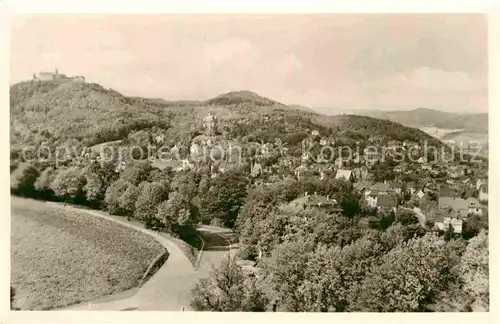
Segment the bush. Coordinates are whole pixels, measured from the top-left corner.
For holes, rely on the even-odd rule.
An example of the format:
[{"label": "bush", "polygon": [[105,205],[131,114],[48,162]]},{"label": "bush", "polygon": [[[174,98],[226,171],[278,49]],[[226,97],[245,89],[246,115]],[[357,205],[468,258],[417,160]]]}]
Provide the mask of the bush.
[{"label": "bush", "polygon": [[119,199],[129,186],[129,185],[126,181],[119,179],[111,184],[107,189],[105,195],[105,202],[107,209],[110,214],[119,215],[123,214],[122,211]]},{"label": "bush", "polygon": [[156,221],[151,219],[156,219],[157,209],[158,205],[163,201],[168,198],[168,186],[161,182],[144,182],[139,186],[140,192],[135,205],[135,211],[134,215],[137,219],[142,220],[151,224],[156,224]]},{"label": "bush", "polygon": [[85,184],[86,180],[81,171],[75,167],[72,167],[67,169],[63,169],[58,172],[54,180],[51,185],[51,188],[58,197],[64,198],[65,204],[69,198],[75,199],[77,196],[81,196],[83,193],[83,188]]},{"label": "bush", "polygon": [[258,253],[257,248],[255,245],[242,245],[239,250],[238,255],[241,259],[246,260],[256,261],[258,257]]},{"label": "bush", "polygon": [[39,174],[38,170],[30,163],[21,163],[17,169],[11,174],[11,189],[13,193],[20,195],[27,196],[31,196],[35,193],[35,189],[34,185],[36,181]]}]

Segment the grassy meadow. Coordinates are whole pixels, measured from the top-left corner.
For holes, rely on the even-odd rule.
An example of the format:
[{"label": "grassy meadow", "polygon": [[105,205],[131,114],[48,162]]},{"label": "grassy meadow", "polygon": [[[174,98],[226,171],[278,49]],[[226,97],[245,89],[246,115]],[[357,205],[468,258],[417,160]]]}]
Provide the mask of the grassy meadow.
[{"label": "grassy meadow", "polygon": [[82,212],[77,212],[39,201],[11,197],[11,284],[16,290],[14,305],[22,310],[35,310],[50,309],[92,300],[102,296],[126,290],[136,286],[150,263],[164,248],[161,244],[144,234],[104,219],[97,218]]}]

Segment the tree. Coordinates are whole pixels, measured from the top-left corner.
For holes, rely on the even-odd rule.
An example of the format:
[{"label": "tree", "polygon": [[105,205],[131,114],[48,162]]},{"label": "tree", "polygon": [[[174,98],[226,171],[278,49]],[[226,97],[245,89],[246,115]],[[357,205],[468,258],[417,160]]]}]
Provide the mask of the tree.
[{"label": "tree", "polygon": [[150,173],[149,178],[153,181],[164,181],[168,183],[170,183],[171,180],[174,174],[174,172],[170,166],[169,166],[165,168],[160,170],[160,169],[153,168]]},{"label": "tree", "polygon": [[220,222],[225,226],[232,228],[234,226],[238,213],[246,198],[248,181],[245,173],[239,170],[231,170],[214,179],[212,186],[209,191],[202,195],[201,200],[201,211],[203,219],[216,220]]},{"label": "tree", "polygon": [[55,177],[56,171],[53,167],[48,167],[41,172],[40,176],[39,176],[34,184],[35,189],[39,191],[50,190],[50,186]]},{"label": "tree", "polygon": [[285,311],[299,312],[309,310],[309,304],[306,299],[307,298],[302,289],[306,277],[307,265],[312,252],[315,246],[310,242],[288,242],[280,245],[273,253],[272,257],[266,260],[263,267],[265,270],[265,281],[270,290],[269,294],[269,298],[273,300]]},{"label": "tree", "polygon": [[488,228],[488,219],[487,215],[470,215],[464,224],[462,232],[462,237],[465,239],[470,239],[477,235],[481,230],[487,230]]},{"label": "tree", "polygon": [[82,171],[75,167],[71,167],[69,168],[60,170],[57,174],[54,180],[51,185],[51,188],[57,196],[64,198],[65,206],[69,198],[75,199],[78,196],[82,195],[85,182],[85,178],[82,174]]},{"label": "tree", "polygon": [[139,196],[140,192],[139,188],[138,187],[133,185],[134,184],[128,184],[127,188],[126,189],[117,200],[118,204],[119,207],[122,213],[123,213],[129,220],[132,215],[134,215],[135,209],[135,205]]},{"label": "tree", "polygon": [[148,158],[148,147],[151,141],[150,135],[147,131],[143,130],[136,131],[138,132],[129,133],[128,138],[129,143],[133,145],[132,147],[135,148],[131,151],[133,160],[142,160]]},{"label": "tree", "polygon": [[56,174],[56,170],[52,167],[46,167],[41,173],[34,184],[34,186],[37,191],[41,192],[43,197],[47,199],[53,196],[54,193],[51,188],[51,184],[54,179]]},{"label": "tree", "polygon": [[189,210],[189,202],[186,196],[176,191],[169,194],[168,200],[167,200],[158,205],[157,212],[157,218],[164,222],[167,229],[171,229],[175,232],[178,232],[180,226],[181,227],[190,224],[192,221],[191,216]]},{"label": "tree", "polygon": [[198,194],[201,196],[207,193],[210,188],[210,179],[208,176],[204,175],[200,181],[198,187]]},{"label": "tree", "polygon": [[138,198],[135,205],[135,212],[134,216],[138,219],[144,221],[147,227],[155,225],[159,225],[156,221],[157,209],[158,205],[163,201],[168,198],[168,188],[165,183],[159,182],[144,182],[139,186],[140,192]]},{"label": "tree", "polygon": [[104,197],[105,191],[106,190],[104,180],[100,172],[92,170],[90,167],[84,170],[83,174],[85,178],[85,185],[83,189],[86,199],[90,202],[94,203],[102,201]]},{"label": "tree", "polygon": [[371,268],[383,251],[382,246],[371,238],[364,237],[342,248],[337,246],[329,248],[327,246],[320,244],[311,255],[305,268],[304,284],[298,289],[306,296],[305,303],[309,311],[334,311],[338,312],[345,311],[353,297],[353,288],[359,286],[366,274]]},{"label": "tree", "polygon": [[376,263],[384,251],[383,247],[378,240],[376,235],[368,235],[342,248],[337,245],[328,245],[315,242],[314,236],[305,235],[291,240],[286,240],[276,248],[270,258],[264,258],[261,268],[263,269],[263,283],[267,288],[268,298],[282,311],[306,312],[317,311],[325,312],[330,311],[345,311],[358,292],[355,288],[360,286],[365,276]]},{"label": "tree", "polygon": [[407,241],[414,236],[409,232],[407,227],[399,223],[394,223],[383,232],[380,234],[380,239],[386,250],[390,250],[394,248],[402,243]]},{"label": "tree", "polygon": [[340,205],[342,209],[343,214],[346,216],[351,218],[357,215],[361,212],[360,199],[357,194],[352,194],[342,200]]},{"label": "tree", "polygon": [[453,227],[450,223],[444,232],[444,233],[443,237],[445,241],[449,241],[455,236],[455,232]]},{"label": "tree", "polygon": [[150,174],[152,170],[151,163],[148,161],[142,161],[136,162],[134,161],[124,169],[122,173],[120,174],[120,178],[131,183],[136,186],[145,181],[149,181]]},{"label": "tree", "polygon": [[[289,215],[278,209],[267,210],[267,215],[263,214],[264,218],[259,220],[257,218],[253,223],[250,219],[246,224],[246,226],[253,235],[252,239],[256,239],[256,249],[264,256],[270,255],[275,248],[280,244],[284,242],[285,237],[289,220]],[[246,235],[246,233],[242,233],[242,235]]]},{"label": "tree", "polygon": [[14,306],[16,292],[14,287],[10,286],[10,309],[13,310],[18,310],[20,309]]},{"label": "tree", "polygon": [[29,163],[21,163],[15,171],[11,175],[11,189],[13,193],[23,195],[29,196],[33,194],[35,190],[34,185],[38,177],[39,173],[35,166]]},{"label": "tree", "polygon": [[459,269],[464,285],[463,289],[467,294],[471,296],[473,300],[472,307],[473,310],[484,311],[488,311],[489,307],[489,277],[488,246],[488,236],[487,232],[483,230],[475,237],[470,240],[464,253],[461,258]]},{"label": "tree", "polygon": [[[277,212],[275,208],[268,208],[257,203],[252,203],[255,201],[247,199],[245,205],[239,214],[236,225],[236,231],[239,235],[240,239],[240,245],[239,254],[244,259],[255,260],[258,255],[258,247],[261,237],[264,233],[260,232],[261,222],[265,222],[266,219],[273,219],[274,214]],[[270,233],[275,228],[274,226],[267,229],[266,233]],[[279,222],[272,222],[276,225]],[[266,224],[263,226],[267,226],[267,222]]]},{"label": "tree", "polygon": [[125,180],[119,179],[111,184],[107,189],[105,195],[105,199],[104,199],[107,209],[110,214],[120,215],[123,214],[121,209],[120,198],[127,189],[129,187],[129,183]]},{"label": "tree", "polygon": [[396,216],[393,210],[392,210],[388,213],[383,213],[380,217],[378,224],[379,228],[382,230],[384,230],[390,227],[394,222],[396,218]]},{"label": "tree", "polygon": [[196,173],[190,171],[188,172],[180,172],[175,175],[174,176],[170,184],[170,189],[177,192],[185,197],[189,201],[195,197],[198,193],[198,188],[197,177]]},{"label": "tree", "polygon": [[265,311],[268,304],[268,300],[257,284],[255,278],[245,276],[241,268],[232,259],[226,259],[219,267],[213,270],[210,277],[201,279],[195,286],[192,291],[192,307],[198,311],[217,311],[221,312],[234,311]]},{"label": "tree", "polygon": [[427,194],[428,194],[431,201],[437,201],[439,197],[439,194],[436,192],[432,191],[428,191]]},{"label": "tree", "polygon": [[366,276],[353,294],[354,298],[349,307],[350,311],[374,311],[383,312],[388,311],[392,312],[397,311],[403,312],[423,310],[433,301],[440,292],[447,290],[448,286],[456,280],[455,276],[450,270],[459,260],[456,255],[443,239],[431,234],[424,236],[401,244],[380,258],[380,263],[372,268],[371,272]]},{"label": "tree", "polygon": [[398,222],[403,225],[407,226],[408,225],[418,224],[419,222],[419,220],[415,213],[411,211],[407,211],[403,210],[403,211],[398,212],[397,217],[397,222]]},{"label": "tree", "polygon": [[172,231],[172,226],[176,220],[177,214],[173,212],[171,207],[172,203],[170,200],[170,196],[169,199],[162,202],[158,205],[157,210],[156,218],[160,220],[164,223],[165,227],[168,231]]}]

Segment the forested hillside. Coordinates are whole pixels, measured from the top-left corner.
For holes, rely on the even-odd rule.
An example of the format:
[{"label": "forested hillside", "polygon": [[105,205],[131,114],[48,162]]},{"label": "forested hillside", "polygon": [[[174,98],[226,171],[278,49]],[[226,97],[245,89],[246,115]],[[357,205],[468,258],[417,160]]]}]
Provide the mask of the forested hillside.
[{"label": "forested hillside", "polygon": [[54,144],[76,139],[87,146],[124,139],[133,131],[157,129],[164,133],[168,139],[173,141],[195,137],[200,128],[202,118],[211,112],[220,119],[223,128],[231,137],[252,135],[264,140],[278,136],[283,138],[293,132],[308,132],[317,126],[324,135],[336,134],[347,139],[365,140],[372,136],[383,136],[389,140],[394,139],[419,141],[432,138],[424,133],[392,122],[357,116],[325,116],[281,104],[248,91],[228,93],[203,102],[191,101],[168,101],[157,99],[133,98],[125,96],[111,89],[104,89],[101,85],[67,81],[56,81],[38,82],[26,81],[12,86],[10,90],[11,100],[11,145],[35,144],[44,141]]},{"label": "forested hillside", "polygon": [[389,120],[409,126],[432,126],[445,129],[460,129],[474,133],[488,133],[488,113],[480,113],[464,114],[445,112],[437,110],[425,108],[419,108],[414,110],[404,111],[383,111],[361,110],[358,114]]}]

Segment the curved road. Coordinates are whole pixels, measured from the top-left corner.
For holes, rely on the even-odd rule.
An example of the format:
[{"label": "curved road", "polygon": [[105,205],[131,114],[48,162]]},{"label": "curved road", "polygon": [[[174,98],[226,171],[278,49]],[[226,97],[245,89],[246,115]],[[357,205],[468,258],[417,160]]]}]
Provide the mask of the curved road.
[{"label": "curved road", "polygon": [[[160,242],[169,251],[169,257],[162,267],[141,287],[113,295],[100,298],[95,301],[69,306],[60,310],[131,310],[172,311],[192,310],[190,306],[190,297],[191,290],[200,278],[208,276],[213,267],[219,265],[232,251],[227,245],[229,242],[229,247],[233,247],[227,236],[231,234],[230,230],[214,227],[200,227],[200,233],[206,244],[205,248],[202,254],[198,270],[196,270],[181,249],[165,236],[144,228],[140,224],[129,222],[118,216],[111,216],[103,212],[76,208],[57,204],[61,208],[70,208],[112,221],[140,231],[152,236]],[[222,246],[213,246],[214,237],[220,237],[223,241]]]},{"label": "curved road", "polygon": [[200,265],[198,271],[199,278],[208,276],[214,267],[218,267],[223,261],[227,260],[228,257],[232,257],[235,253],[238,245],[234,243],[235,241],[234,233],[230,229],[208,226],[201,226],[198,230],[200,235],[205,243],[205,247],[201,259]]}]

